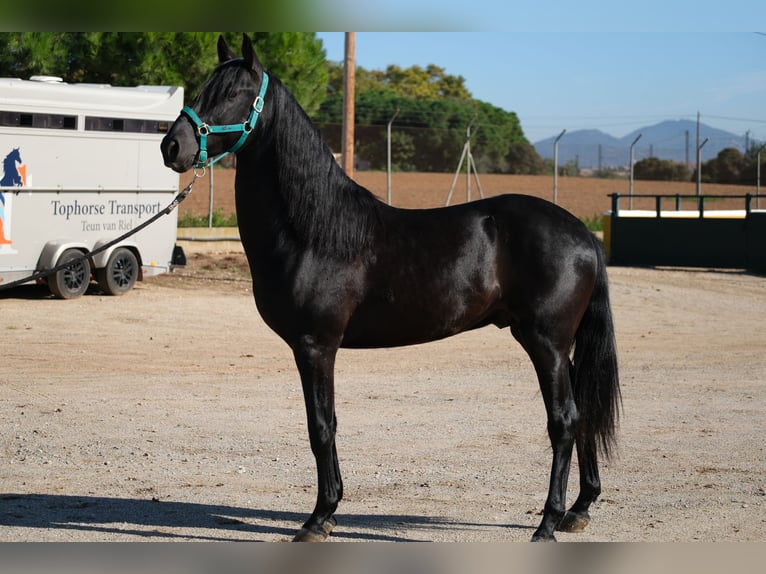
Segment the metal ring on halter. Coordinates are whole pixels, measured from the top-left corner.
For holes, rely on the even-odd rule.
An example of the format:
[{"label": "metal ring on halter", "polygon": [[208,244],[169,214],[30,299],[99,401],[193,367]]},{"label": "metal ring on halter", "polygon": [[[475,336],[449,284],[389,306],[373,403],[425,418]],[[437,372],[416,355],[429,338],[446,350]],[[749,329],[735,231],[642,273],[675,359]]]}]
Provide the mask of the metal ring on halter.
[{"label": "metal ring on halter", "polygon": [[199,178],[205,175],[206,171],[206,167],[204,165],[200,168],[194,167],[193,171],[195,178]]}]

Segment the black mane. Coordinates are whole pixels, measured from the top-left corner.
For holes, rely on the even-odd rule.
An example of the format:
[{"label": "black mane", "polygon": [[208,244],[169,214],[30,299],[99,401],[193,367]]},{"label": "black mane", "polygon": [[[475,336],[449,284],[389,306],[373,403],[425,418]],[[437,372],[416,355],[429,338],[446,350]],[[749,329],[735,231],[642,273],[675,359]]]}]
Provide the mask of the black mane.
[{"label": "black mane", "polygon": [[382,204],[372,193],[349,178],[338,164],[318,129],[290,93],[279,80],[270,76],[269,97],[275,112],[271,119],[274,136],[277,184],[284,199],[288,223],[299,240],[318,253],[346,260],[352,259],[364,251],[379,222]]}]

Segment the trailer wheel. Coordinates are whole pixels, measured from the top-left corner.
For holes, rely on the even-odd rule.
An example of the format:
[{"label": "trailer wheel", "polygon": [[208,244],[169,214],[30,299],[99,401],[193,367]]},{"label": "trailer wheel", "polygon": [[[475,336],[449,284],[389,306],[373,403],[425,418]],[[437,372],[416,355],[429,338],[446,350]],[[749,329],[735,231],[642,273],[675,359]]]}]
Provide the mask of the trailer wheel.
[{"label": "trailer wheel", "polygon": [[97,282],[102,290],[111,295],[121,295],[133,288],[138,277],[139,269],[138,261],[134,253],[128,248],[121,247],[115,250],[109,258],[106,266],[102,269],[97,269],[96,274]]},{"label": "trailer wheel", "polygon": [[[88,288],[91,276],[91,269],[87,257],[74,262],[69,266],[48,277],[48,287],[55,297],[62,299],[73,299],[82,296]],[[71,260],[82,256],[82,252],[76,249],[67,249],[61,254],[56,264],[57,266],[66,263]]]}]

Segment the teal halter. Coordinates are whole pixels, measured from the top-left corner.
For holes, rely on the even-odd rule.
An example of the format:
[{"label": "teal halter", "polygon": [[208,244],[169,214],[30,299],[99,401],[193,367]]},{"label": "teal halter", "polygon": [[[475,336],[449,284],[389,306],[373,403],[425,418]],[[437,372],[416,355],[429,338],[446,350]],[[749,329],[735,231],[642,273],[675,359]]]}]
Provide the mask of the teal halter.
[{"label": "teal halter", "polygon": [[[204,168],[217,162],[227,155],[237,152],[244,144],[255,125],[264,105],[264,98],[268,83],[268,74],[264,71],[260,91],[253,104],[250,114],[244,123],[215,126],[210,126],[202,121],[194,110],[190,106],[185,106],[180,113],[187,116],[196,128],[200,141],[198,162],[193,164],[193,168]],[[208,161],[207,142],[207,134],[216,134],[238,132],[243,132],[237,142],[228,150]]]}]

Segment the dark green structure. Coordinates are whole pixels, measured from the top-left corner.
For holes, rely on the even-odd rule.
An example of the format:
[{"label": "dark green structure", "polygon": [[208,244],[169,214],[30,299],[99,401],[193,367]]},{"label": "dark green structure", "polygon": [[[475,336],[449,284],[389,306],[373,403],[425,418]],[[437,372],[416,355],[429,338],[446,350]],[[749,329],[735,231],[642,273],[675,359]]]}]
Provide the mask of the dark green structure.
[{"label": "dark green structure", "polygon": [[637,197],[652,197],[656,199],[654,214],[620,211],[620,194],[612,194],[612,212],[605,217],[604,242],[610,264],[615,265],[738,268],[761,272],[766,272],[766,211],[751,210],[753,195],[734,196],[744,200],[745,209],[738,211],[706,211],[704,207],[705,199],[719,199],[725,196],[693,196],[698,202],[698,211],[662,211],[660,207],[662,199],[676,199],[676,205],[690,196],[632,196]]}]

